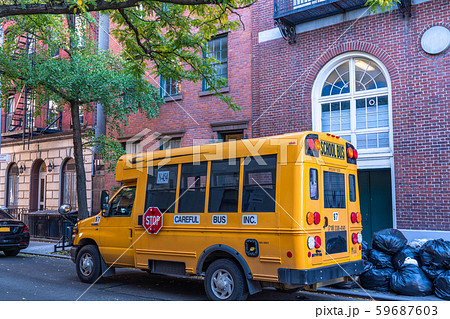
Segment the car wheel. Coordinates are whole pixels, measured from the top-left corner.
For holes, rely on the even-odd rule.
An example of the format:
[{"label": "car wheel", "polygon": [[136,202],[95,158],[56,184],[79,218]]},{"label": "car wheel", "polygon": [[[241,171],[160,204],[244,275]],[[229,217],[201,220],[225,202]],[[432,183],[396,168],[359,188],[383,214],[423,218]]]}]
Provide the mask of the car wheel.
[{"label": "car wheel", "polygon": [[229,259],[219,259],[210,264],[206,271],[205,286],[206,294],[210,300],[219,301],[246,300],[248,295],[245,278],[241,268],[236,263]]},{"label": "car wheel", "polygon": [[77,255],[76,260],[76,268],[77,274],[80,280],[87,283],[92,283],[96,281],[101,275],[100,257],[100,253],[95,245],[86,245],[81,248]]},{"label": "car wheel", "polygon": [[14,249],[12,250],[5,250],[3,251],[6,256],[17,256],[20,251],[20,249]]}]

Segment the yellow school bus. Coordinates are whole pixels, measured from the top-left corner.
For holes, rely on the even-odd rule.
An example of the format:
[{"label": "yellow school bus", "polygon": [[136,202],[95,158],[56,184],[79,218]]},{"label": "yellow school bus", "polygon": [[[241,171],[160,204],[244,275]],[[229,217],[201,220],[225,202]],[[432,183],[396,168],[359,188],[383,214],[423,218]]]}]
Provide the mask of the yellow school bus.
[{"label": "yellow school bus", "polygon": [[[357,179],[357,151],[350,143],[334,135],[315,132],[301,132],[270,137],[249,139],[122,156],[117,163],[116,180],[124,184],[108,202],[105,195],[102,200],[105,205],[102,213],[79,222],[74,230],[71,254],[80,280],[93,283],[97,278],[110,274],[115,267],[136,268],[159,274],[203,276],[205,280],[205,291],[210,300],[242,300],[266,287],[281,289],[313,288],[346,280],[349,276],[360,273],[363,268],[361,257],[362,228]],[[143,213],[152,206],[162,211],[162,226],[157,233],[147,232],[143,225]]]}]

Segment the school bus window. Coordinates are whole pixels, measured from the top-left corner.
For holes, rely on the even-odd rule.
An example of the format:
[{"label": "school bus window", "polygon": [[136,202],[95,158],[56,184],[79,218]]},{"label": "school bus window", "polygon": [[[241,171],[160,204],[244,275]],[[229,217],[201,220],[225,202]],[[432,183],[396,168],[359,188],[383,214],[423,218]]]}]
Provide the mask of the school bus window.
[{"label": "school bus window", "polygon": [[276,177],[277,155],[269,155],[256,158],[247,158],[244,162],[244,181],[242,207],[242,212],[275,212]]},{"label": "school bus window", "polygon": [[168,165],[159,168],[155,167],[149,167],[146,200],[146,208],[151,207],[158,207],[162,213],[174,213],[175,209],[176,190],[177,186],[178,165]]},{"label": "school bus window", "polygon": [[356,200],[356,196],[355,175],[353,174],[349,174],[349,197],[351,202],[355,202]]},{"label": "school bus window", "polygon": [[323,185],[324,193],[324,204],[325,208],[345,208],[345,175],[341,173],[330,172],[328,171],[324,171]]},{"label": "school bus window", "polygon": [[182,164],[181,169],[181,177],[180,194],[178,212],[181,213],[204,213],[207,173],[207,162],[203,162],[201,163],[194,163]]},{"label": "school bus window", "polygon": [[135,195],[136,191],[136,187],[123,187],[120,191],[113,199],[111,202],[108,216],[114,217],[117,216],[125,217],[126,216],[131,216],[133,204],[134,204]]},{"label": "school bus window", "polygon": [[239,185],[240,159],[236,159],[232,161],[227,160],[211,162],[210,192],[209,193],[209,212],[237,212],[238,208]]},{"label": "school bus window", "polygon": [[318,200],[319,199],[318,184],[318,170],[316,169],[311,168],[310,171],[310,199],[314,200]]}]

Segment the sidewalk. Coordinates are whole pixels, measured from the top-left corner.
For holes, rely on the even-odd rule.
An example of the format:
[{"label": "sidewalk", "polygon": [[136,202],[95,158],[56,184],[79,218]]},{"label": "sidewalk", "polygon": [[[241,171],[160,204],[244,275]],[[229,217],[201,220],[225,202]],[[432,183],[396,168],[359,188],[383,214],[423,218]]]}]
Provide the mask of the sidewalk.
[{"label": "sidewalk", "polygon": [[371,300],[372,298],[378,301],[445,301],[433,295],[421,296],[413,296],[399,295],[393,292],[387,291],[388,292],[383,292],[365,289],[357,288],[345,289],[341,288],[329,287],[322,287],[318,289],[317,293],[322,293],[339,295],[346,296],[358,297]]},{"label": "sidewalk", "polygon": [[48,241],[43,241],[39,240],[31,239],[28,248],[21,250],[21,253],[38,255],[43,256],[49,256],[59,258],[70,259],[70,256],[62,254],[61,253],[61,249],[60,251],[59,249],[57,253],[54,252],[54,247],[57,243],[55,240],[54,242]]}]

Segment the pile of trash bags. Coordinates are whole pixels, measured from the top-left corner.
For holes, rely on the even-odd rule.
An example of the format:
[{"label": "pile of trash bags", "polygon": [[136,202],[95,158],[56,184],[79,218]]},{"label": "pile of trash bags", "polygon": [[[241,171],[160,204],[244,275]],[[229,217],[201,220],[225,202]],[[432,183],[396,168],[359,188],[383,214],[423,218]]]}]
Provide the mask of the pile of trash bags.
[{"label": "pile of trash bags", "polygon": [[450,300],[450,241],[444,241],[443,239],[427,240],[415,240],[409,243],[402,233],[398,230],[394,229],[384,229],[374,234],[372,240],[372,249],[368,249],[367,243],[363,242],[362,247],[362,257],[364,261],[364,272],[359,276],[359,280],[363,288],[381,291],[393,291],[399,294],[414,296],[423,296],[435,293],[439,298],[443,299]]}]

